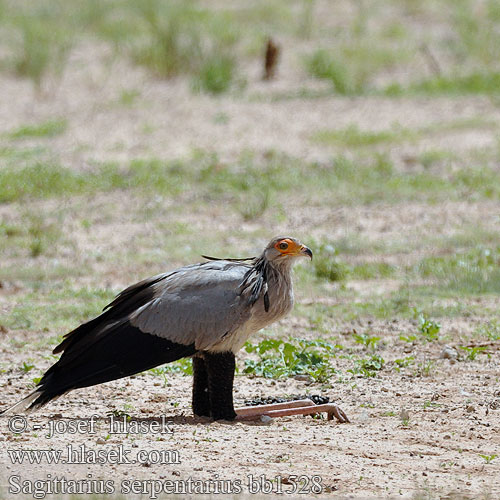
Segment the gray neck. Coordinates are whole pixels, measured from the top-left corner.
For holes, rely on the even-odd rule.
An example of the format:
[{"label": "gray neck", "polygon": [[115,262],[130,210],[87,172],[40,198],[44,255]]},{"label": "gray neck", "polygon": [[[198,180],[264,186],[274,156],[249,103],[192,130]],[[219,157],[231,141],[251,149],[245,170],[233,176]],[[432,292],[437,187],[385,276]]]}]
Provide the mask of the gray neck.
[{"label": "gray neck", "polygon": [[274,270],[274,271],[286,276],[290,277],[292,268],[293,267],[294,259],[290,258],[283,258],[281,259],[277,259],[272,261],[268,261],[268,266]]},{"label": "gray neck", "polygon": [[283,280],[286,286],[292,286],[292,275],[293,259],[284,259],[280,260],[278,259],[272,262],[268,260],[268,279],[275,278],[279,282]]}]

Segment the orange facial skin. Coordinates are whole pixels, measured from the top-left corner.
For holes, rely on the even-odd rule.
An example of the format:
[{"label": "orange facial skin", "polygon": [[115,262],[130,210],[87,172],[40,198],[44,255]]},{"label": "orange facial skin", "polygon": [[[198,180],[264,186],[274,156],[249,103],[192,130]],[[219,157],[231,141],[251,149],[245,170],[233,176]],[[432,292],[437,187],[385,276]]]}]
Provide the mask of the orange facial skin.
[{"label": "orange facial skin", "polygon": [[299,244],[288,238],[280,240],[275,244],[275,249],[279,251],[282,255],[299,256],[309,256],[312,260],[312,254],[311,250],[307,247],[301,244]]}]

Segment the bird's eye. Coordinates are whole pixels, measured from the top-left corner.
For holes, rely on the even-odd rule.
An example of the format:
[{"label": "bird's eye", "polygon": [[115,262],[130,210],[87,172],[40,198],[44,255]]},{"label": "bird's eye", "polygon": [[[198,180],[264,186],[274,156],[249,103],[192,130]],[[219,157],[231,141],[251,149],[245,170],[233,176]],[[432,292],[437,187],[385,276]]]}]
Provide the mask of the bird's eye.
[{"label": "bird's eye", "polygon": [[284,242],[281,242],[279,245],[279,249],[282,250],[286,250],[288,247],[288,243]]}]

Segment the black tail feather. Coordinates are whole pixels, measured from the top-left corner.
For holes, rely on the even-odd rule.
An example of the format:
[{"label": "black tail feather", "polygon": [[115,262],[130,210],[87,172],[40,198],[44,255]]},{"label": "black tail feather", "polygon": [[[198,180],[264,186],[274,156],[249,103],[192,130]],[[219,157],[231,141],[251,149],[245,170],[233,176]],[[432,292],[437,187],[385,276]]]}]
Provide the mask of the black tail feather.
[{"label": "black tail feather", "polygon": [[163,338],[143,332],[126,321],[109,326],[103,330],[98,329],[88,334],[82,338],[82,342],[74,342],[67,347],[60,359],[48,370],[40,381],[36,390],[25,399],[23,404],[19,403],[12,408],[21,408],[26,407],[27,411],[37,409],[57,397],[73,389],[91,386],[117,379],[141,372],[162,364],[193,355],[196,351],[194,344],[186,345],[175,343]]}]

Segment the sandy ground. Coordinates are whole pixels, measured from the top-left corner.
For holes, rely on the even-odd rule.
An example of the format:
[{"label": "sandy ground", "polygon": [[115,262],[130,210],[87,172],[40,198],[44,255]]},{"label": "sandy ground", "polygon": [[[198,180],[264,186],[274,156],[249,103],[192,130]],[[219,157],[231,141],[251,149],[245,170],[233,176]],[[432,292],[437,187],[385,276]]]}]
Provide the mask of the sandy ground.
[{"label": "sandy ground", "polygon": [[[404,372],[383,374],[375,379],[359,378],[323,391],[312,383],[294,380],[277,381],[237,376],[235,396],[238,405],[248,399],[289,394],[319,393],[327,396],[341,406],[350,417],[351,423],[343,424],[304,417],[288,417],[265,423],[213,423],[191,416],[189,400],[190,377],[170,376],[166,387],[155,378],[145,375],[107,384],[96,389],[80,390],[27,419],[28,430],[18,435],[8,432],[6,418],[2,418],[2,461],[6,475],[20,477],[19,481],[47,476],[80,479],[113,479],[117,492],[127,487],[122,481],[134,479],[143,481],[141,488],[152,488],[147,481],[185,480],[190,477],[198,480],[231,480],[235,486],[240,480],[244,493],[251,493],[249,478],[264,477],[275,482],[273,488],[279,488],[275,478],[282,478],[284,491],[292,492],[294,475],[306,475],[302,487],[312,488],[313,476],[319,476],[323,494],[333,493],[351,498],[386,498],[389,494],[402,498],[420,498],[418,494],[439,498],[496,498],[500,493],[498,480],[500,469],[494,462],[489,464],[481,457],[495,454],[500,443],[499,428],[500,394],[497,381],[498,363],[452,362],[441,358],[437,348],[404,350],[403,344],[381,353],[387,357],[411,355],[436,362],[430,377],[416,377]],[[73,460],[92,461],[92,452],[107,453],[124,448],[127,459],[139,461],[134,464],[70,464],[46,465],[13,464],[7,450],[62,450],[64,461],[70,444],[76,450],[85,445],[85,459],[74,456]],[[162,422],[162,415],[169,424],[160,435],[154,426],[140,433],[133,427],[128,435],[110,433],[110,422],[103,416],[126,407],[133,405],[131,425],[137,422]],[[9,375],[4,388],[4,402],[13,402],[26,390],[23,376]],[[95,428],[83,427],[80,434],[71,434],[66,425],[82,420],[88,424],[91,415],[97,415]],[[3,355],[15,365],[18,359],[4,349]],[[166,450],[179,452],[159,459],[158,454]],[[498,359],[498,345],[490,347],[493,359]],[[58,433],[52,436],[54,422],[59,422]],[[154,451],[146,456],[137,456],[140,450]],[[11,421],[13,425],[23,425],[21,421]],[[153,463],[161,459],[166,463]]]},{"label": "sandy ground", "polygon": [[[73,393],[26,419],[27,429],[19,434],[9,430],[7,418],[0,418],[0,460],[2,484],[29,480],[62,477],[84,481],[111,480],[117,494],[133,480],[139,480],[146,498],[152,498],[151,489],[168,481],[213,480],[208,491],[214,493],[215,484],[244,494],[254,492],[252,479],[262,481],[255,488],[263,494],[271,483],[275,495],[309,498],[316,483],[326,498],[392,498],[495,499],[500,497],[500,458],[488,463],[486,457],[500,454],[499,342],[487,346],[490,357],[471,362],[442,359],[440,343],[408,345],[397,339],[408,327],[407,323],[389,320],[376,323],[377,332],[386,342],[381,351],[387,361],[413,355],[418,362],[433,361],[430,376],[414,376],[409,370],[383,371],[375,378],[352,378],[329,389],[313,383],[292,379],[275,381],[238,375],[235,396],[238,405],[251,398],[309,393],[327,395],[347,412],[352,423],[342,425],[322,419],[291,417],[264,423],[213,423],[190,416],[190,378],[172,374],[166,383],[147,374]],[[484,98],[399,99],[326,97],[315,99],[259,100],[256,96],[286,90],[280,80],[268,88],[256,79],[250,81],[244,97],[227,95],[216,99],[191,93],[185,81],[157,82],[147,79],[145,73],[119,60],[103,66],[84,45],[73,54],[71,64],[55,92],[36,99],[29,83],[0,76],[0,133],[22,124],[60,116],[68,117],[69,131],[48,141],[62,163],[77,169],[90,169],[93,160],[126,161],[132,157],[151,156],[173,158],[191,155],[193,148],[212,150],[230,160],[245,150],[278,150],[305,160],[329,158],[334,150],[312,146],[309,134],[323,128],[341,128],[353,124],[380,131],[397,123],[403,127],[418,128],[441,122],[478,117],[499,122],[500,110]],[[423,232],[453,236],[462,227],[480,225],[486,230],[499,230],[498,203],[465,200],[430,206],[416,202],[396,206],[380,203],[367,207],[294,209],[291,201],[287,219],[279,223],[265,215],[259,221],[247,223],[215,206],[201,212],[175,214],[176,220],[204,228],[224,227],[228,233],[255,231],[259,225],[269,227],[276,233],[291,229],[301,235],[343,237],[355,232],[362,238],[416,241]],[[64,227],[76,239],[79,253],[98,248],[104,255],[127,244],[152,228],[126,214],[117,219],[102,217],[88,234],[65,220]],[[156,451],[144,463],[122,464],[106,464],[15,464],[8,450],[67,450],[68,445],[101,452],[123,449],[131,460],[142,450]],[[32,375],[17,370],[27,354],[16,349],[16,342],[40,340],[51,332],[1,331],[2,372],[2,409],[26,393]],[[454,130],[390,152],[397,160],[431,147],[462,151],[494,145],[496,130]],[[119,289],[147,270],[130,267],[125,270],[91,256],[93,276],[83,276],[80,283]],[[150,423],[148,429],[126,435],[109,433],[108,413],[127,409],[133,421]],[[70,433],[67,429],[46,439],[52,422],[88,422],[91,415],[98,415],[95,432]],[[13,282],[0,289],[0,309],[11,312],[23,283]],[[389,293],[391,282],[348,283],[358,294]],[[293,316],[279,327],[289,333],[314,338],[316,332]],[[481,318],[458,318],[447,323],[446,330],[457,335],[473,330]],[[128,109],[115,104],[123,89],[140,89],[139,103]],[[112,206],[113,195],[98,195],[85,202],[92,213]],[[66,203],[69,213],[83,200],[33,202],[31,208],[50,211],[58,203]],[[51,366],[48,347],[30,350],[40,370]],[[15,218],[23,204],[0,205],[1,218]],[[57,255],[59,262],[71,263],[75,256],[70,245]],[[170,424],[163,434],[154,433],[152,422],[160,422],[163,415]],[[298,290],[299,300],[305,304],[334,298],[311,297]],[[171,450],[170,463],[155,463],[159,452]],[[393,255],[394,263],[403,264],[416,257],[412,255]],[[318,85],[294,73],[293,84]],[[333,336],[363,324],[339,325]],[[8,265],[23,266],[23,260],[13,256]],[[492,298],[489,307],[499,307],[500,299]],[[339,371],[346,367],[346,360],[338,359]],[[182,262],[169,262],[169,268]]]}]

